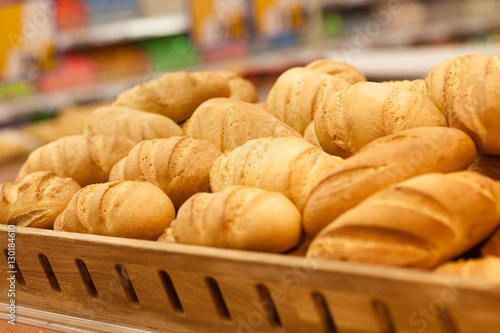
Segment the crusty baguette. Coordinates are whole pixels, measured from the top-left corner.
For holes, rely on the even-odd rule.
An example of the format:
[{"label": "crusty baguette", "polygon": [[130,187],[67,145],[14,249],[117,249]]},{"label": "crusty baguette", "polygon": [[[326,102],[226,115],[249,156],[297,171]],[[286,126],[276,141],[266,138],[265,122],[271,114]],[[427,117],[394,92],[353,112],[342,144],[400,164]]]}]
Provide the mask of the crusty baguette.
[{"label": "crusty baguette", "polygon": [[197,140],[186,137],[173,137],[166,139],[156,139],[143,141],[134,147],[125,159],[119,162],[113,169],[110,176],[109,181],[127,180],[147,181],[157,186],[167,194],[177,209],[192,195],[198,192],[209,191],[209,173],[213,163],[221,153],[213,144],[204,140]]},{"label": "crusty baguette", "polygon": [[314,236],[323,228],[343,213],[352,208],[374,193],[390,185],[422,174],[434,172],[450,172],[465,169],[474,159],[476,152],[474,143],[466,134],[459,130],[443,127],[426,127],[407,130],[376,140],[366,146],[359,152],[332,169],[318,184],[312,191],[304,210],[304,227],[307,234]]},{"label": "crusty baguette", "polygon": [[6,183],[0,184],[0,224],[11,224],[20,226],[51,229],[57,217],[64,210],[74,194],[81,189],[77,182],[70,178],[60,178],[54,173],[46,171],[41,171],[27,175],[19,184]]},{"label": "crusty baguette", "polygon": [[291,201],[281,194],[243,186],[231,186],[218,193],[199,193],[194,195],[179,209],[176,219],[171,225],[170,236],[161,239],[176,243],[258,251],[279,253],[287,251],[297,245],[302,234],[300,213]]},{"label": "crusty baguette", "polygon": [[282,193],[296,204],[301,211],[311,191],[324,175],[337,165],[343,162],[341,158],[329,155],[302,139],[295,137],[286,137],[284,138],[263,138],[252,140],[237,148],[232,151],[227,151],[216,160],[210,172],[210,183],[213,193],[233,185],[244,185]]},{"label": "crusty baguette", "polygon": [[366,263],[425,268],[432,268],[465,252],[486,238],[500,223],[500,198],[497,184],[489,178],[470,171],[464,171],[448,174],[435,173],[419,176],[393,185],[371,196],[359,205],[340,216],[323,229],[313,241],[307,253],[307,257],[361,262]]},{"label": "crusty baguette", "polygon": [[464,258],[457,261],[447,262],[439,266],[434,270],[436,273],[456,275],[467,277],[486,279],[500,284],[500,258],[491,256],[481,258],[465,260]]},{"label": "crusty baguette", "polygon": [[360,82],[330,96],[316,113],[314,120],[315,133],[324,151],[345,158],[360,150],[363,146],[378,138],[411,128],[433,126],[446,126],[446,120],[440,112],[428,98],[420,94],[398,89],[381,83],[365,82]]},{"label": "crusty baguette", "polygon": [[251,103],[258,103],[259,99],[258,93],[256,88],[250,81],[243,78],[238,75],[234,72],[226,70],[220,70],[222,71],[217,71],[217,73],[228,80],[229,87],[231,92],[229,98],[246,102]]},{"label": "crusty baguette", "polygon": [[346,63],[333,61],[332,60],[320,59],[322,60],[317,60],[310,63],[304,67],[325,73],[346,81],[352,84],[359,82],[367,81],[365,75],[356,68]]},{"label": "crusty baguette", "polygon": [[469,165],[468,170],[478,172],[495,180],[500,181],[500,156],[488,155],[477,155],[473,163]]},{"label": "crusty baguette", "polygon": [[427,96],[427,88],[426,81],[423,79],[418,79],[414,80],[390,81],[381,82],[384,84],[392,86],[398,89],[406,90],[412,92],[419,93],[425,96]]},{"label": "crusty baguette", "polygon": [[324,73],[301,67],[297,67],[288,70],[281,75],[273,86],[268,96],[266,103],[266,110],[302,134],[306,128],[314,118],[314,114],[328,96],[333,93],[343,89],[349,86],[348,82],[329,75]]},{"label": "crusty baguette", "polygon": [[500,155],[500,70],[491,74],[484,76],[484,79],[475,84],[466,87],[459,92],[449,107],[449,120],[450,126],[465,131],[475,142],[479,152],[483,154]]},{"label": "crusty baguette", "polygon": [[125,157],[135,144],[131,139],[118,135],[88,135],[66,136],[39,148],[32,152],[22,167],[15,182],[19,182],[29,174],[38,171],[49,171],[53,172],[60,177],[67,177],[72,178],[78,182],[81,187],[91,184],[103,182],[107,181],[111,169],[121,158]]},{"label": "crusty baguette", "polygon": [[192,73],[182,72],[167,73],[158,78],[152,80],[148,82],[140,84],[126,91],[119,95],[113,105],[116,106],[123,106],[148,112],[157,113],[164,115],[178,123],[188,119],[198,106],[205,101],[211,98],[220,97],[229,97],[231,92],[229,87],[228,80],[224,78],[215,72],[206,71]]},{"label": "crusty baguette", "polygon": [[168,196],[155,186],[147,182],[122,181],[95,184],[85,187],[75,194],[64,211],[57,219],[54,225],[54,230],[130,238],[156,240],[169,225],[175,217],[175,210]]},{"label": "crusty baguette", "polygon": [[473,54],[449,59],[442,62],[432,69],[427,76],[426,80],[428,91],[428,96],[442,113],[447,117],[451,106],[457,94],[463,89],[476,83],[483,81],[487,74],[500,70],[500,56],[492,56]]},{"label": "crusty baguette", "polygon": [[322,149],[320,144],[317,138],[314,128],[314,121],[307,126],[307,127],[304,132],[304,139],[308,142]]},{"label": "crusty baguette", "polygon": [[256,105],[241,101],[232,100],[227,98],[215,98],[203,103],[193,114],[184,127],[184,131],[187,136],[196,139],[207,140],[211,142],[222,151],[231,150],[241,145],[250,140],[263,137],[282,137],[293,136],[300,137],[300,134],[265,110]]},{"label": "crusty baguette", "polygon": [[183,132],[180,126],[172,120],[161,115],[118,106],[110,106],[106,107],[102,107],[94,111],[90,116],[84,128],[84,134],[118,134],[126,137],[137,143],[144,140],[148,140],[156,138],[167,138],[173,136],[182,136]]}]

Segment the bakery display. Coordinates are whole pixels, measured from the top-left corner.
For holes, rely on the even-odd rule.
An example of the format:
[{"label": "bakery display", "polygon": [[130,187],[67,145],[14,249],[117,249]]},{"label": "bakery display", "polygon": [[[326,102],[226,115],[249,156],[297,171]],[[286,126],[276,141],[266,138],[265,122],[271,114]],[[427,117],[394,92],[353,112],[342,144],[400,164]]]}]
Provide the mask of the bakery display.
[{"label": "bakery display", "polygon": [[299,242],[302,233],[300,212],[291,201],[282,194],[244,186],[230,186],[217,193],[199,193],[194,195],[183,204],[179,210],[176,218],[171,227],[160,240],[174,243],[209,246],[215,247],[279,253],[284,252],[296,246]]},{"label": "bakery display", "polygon": [[180,72],[167,74],[123,92],[113,104],[96,109],[77,126],[83,134],[63,137],[38,148],[29,155],[15,182],[0,185],[0,223],[110,236],[154,240],[160,242],[277,253],[314,258],[430,269],[445,263],[443,267],[475,267],[476,261],[445,264],[476,246],[485,255],[498,255],[498,233],[493,233],[500,223],[500,184],[493,179],[500,179],[500,149],[497,88],[500,81],[500,57],[472,55],[448,60],[436,66],[425,79],[368,83],[363,74],[348,64],[323,60],[287,70],[275,82],[264,105],[258,103],[257,91],[252,83],[229,71]]},{"label": "bakery display", "polygon": [[283,138],[264,138],[252,140],[233,150],[225,152],[215,161],[210,173],[210,185],[213,192],[217,192],[234,185],[244,185],[281,193],[287,197],[302,210],[311,191],[318,182],[333,168],[342,163],[342,159],[325,153],[313,145],[300,138],[291,137]]},{"label": "bakery display", "polygon": [[20,182],[16,184],[7,182],[0,185],[0,224],[5,224],[38,228],[52,229],[54,222],[59,214],[64,210],[74,194],[81,189],[77,182],[70,178],[64,178],[58,177],[55,173],[47,171],[40,171],[28,175]]},{"label": "bakery display", "polygon": [[161,114],[179,123],[189,118],[198,106],[207,100],[217,97],[229,97],[231,92],[228,80],[215,72],[209,71],[203,71],[194,73],[183,72],[167,73],[158,78],[152,80],[148,82],[140,84],[126,91],[119,95],[113,105],[116,106],[123,106],[148,112],[157,113]]},{"label": "bakery display", "polygon": [[428,98],[420,94],[399,89],[384,84],[369,82],[360,82],[329,96],[316,113],[314,117],[314,127],[317,138],[323,150],[331,154],[346,158],[357,152],[364,146],[375,139],[407,129],[417,127],[446,126],[446,120],[440,112]]},{"label": "bakery display", "polygon": [[67,177],[72,178],[79,183],[81,187],[91,184],[107,181],[111,169],[121,158],[125,157],[135,144],[132,140],[120,135],[86,135],[66,136],[43,146],[37,149],[30,154],[21,169],[15,182],[19,182],[29,174],[38,171],[49,171],[53,172],[60,177]]},{"label": "bakery display", "polygon": [[298,67],[287,70],[279,77],[269,93],[266,103],[266,110],[302,134],[313,119],[316,111],[330,94],[341,90],[349,86],[348,82],[333,76],[307,68]]},{"label": "bakery display", "polygon": [[114,167],[109,176],[110,181],[124,180],[147,181],[155,185],[167,194],[177,209],[192,195],[198,192],[209,191],[209,172],[214,162],[222,152],[207,140],[197,140],[186,137],[172,137],[167,139],[156,139],[143,141],[134,147],[127,156]]},{"label": "bakery display", "polygon": [[198,107],[184,127],[184,131],[187,136],[196,139],[205,140],[209,141],[222,151],[231,150],[241,145],[250,140],[263,137],[274,137],[301,136],[295,130],[275,117],[265,110],[260,107],[250,103],[224,98],[215,98],[205,102]]},{"label": "bakery display", "polygon": [[175,217],[175,210],[170,198],[157,187],[147,182],[131,181],[117,181],[100,184],[95,184],[84,187],[74,195],[65,210],[59,215],[54,224],[54,230],[121,237],[156,240],[170,224]]},{"label": "bakery display", "polygon": [[449,172],[466,169],[473,160],[476,154],[475,144],[464,132],[455,129],[444,127],[421,127],[407,130],[378,139],[367,145],[360,151],[335,167],[322,178],[312,190],[304,210],[304,227],[307,234],[313,236],[332,221],[345,212],[354,207],[371,195],[393,184],[422,174],[436,172]]},{"label": "bakery display", "polygon": [[157,138],[167,138],[173,136],[183,136],[182,128],[169,118],[158,114],[150,113],[124,107],[112,106],[97,108],[89,117],[84,128],[84,134],[92,135],[101,134],[116,134],[124,136],[137,143],[145,140],[149,140]]},{"label": "bakery display", "polygon": [[324,258],[348,261],[409,267],[432,268],[465,252],[490,235],[500,223],[500,194],[499,185],[489,178],[470,171],[464,171],[455,173],[445,174],[436,173],[419,176],[393,185],[371,196],[357,206],[334,220],[318,234],[310,246],[307,255],[311,258]]}]

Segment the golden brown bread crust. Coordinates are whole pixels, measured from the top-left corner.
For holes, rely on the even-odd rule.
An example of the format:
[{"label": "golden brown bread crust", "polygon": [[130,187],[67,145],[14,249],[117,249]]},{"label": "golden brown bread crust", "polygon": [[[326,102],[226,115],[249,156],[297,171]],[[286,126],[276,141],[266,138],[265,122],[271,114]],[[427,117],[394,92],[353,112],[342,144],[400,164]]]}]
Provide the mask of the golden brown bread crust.
[{"label": "golden brown bread crust", "polygon": [[248,80],[244,79],[234,72],[226,70],[217,71],[218,74],[227,79],[229,84],[231,93],[229,98],[246,102],[251,103],[255,103],[259,102],[259,98],[257,90],[255,86]]},{"label": "golden brown bread crust", "polygon": [[346,81],[352,84],[359,82],[367,81],[367,80],[364,74],[354,67],[346,63],[323,59],[314,61],[304,67],[325,73]]},{"label": "golden brown bread crust", "polygon": [[500,70],[491,74],[484,76],[484,80],[472,85],[466,87],[459,92],[449,107],[449,120],[450,126],[465,131],[468,135],[472,137],[476,144],[479,152],[483,154],[500,155],[500,97],[499,93],[500,87]]},{"label": "golden brown bread crust", "polygon": [[19,182],[30,173],[38,171],[49,171],[53,172],[60,177],[68,177],[73,179],[79,183],[81,187],[91,184],[103,182],[107,181],[111,169],[121,158],[125,157],[135,144],[131,139],[118,135],[88,135],[66,136],[46,145],[42,146],[31,153],[19,172],[16,182]]},{"label": "golden brown bread crust", "polygon": [[460,259],[459,261],[447,262],[439,266],[434,270],[436,273],[458,275],[468,277],[486,279],[500,284],[500,258],[489,256],[483,258],[464,260],[466,259]]},{"label": "golden brown bread crust", "polygon": [[488,178],[470,171],[464,171],[448,174],[435,173],[420,176],[393,185],[371,196],[356,207],[340,216],[319,233],[310,246],[307,257],[320,258],[409,267],[432,268],[465,252],[486,238],[500,224],[500,203],[495,182]]},{"label": "golden brown bread crust", "polygon": [[441,112],[447,117],[451,106],[456,96],[462,89],[479,82],[483,81],[487,74],[500,70],[500,56],[490,56],[474,54],[449,59],[444,61],[431,70],[426,78],[429,97]]},{"label": "golden brown bread crust", "polygon": [[118,134],[126,137],[137,143],[144,140],[148,140],[156,138],[167,138],[173,136],[182,136],[183,132],[180,126],[172,120],[166,117],[156,114],[141,111],[125,107],[112,106],[102,107],[94,111],[90,116],[84,128],[84,134],[88,134],[92,135],[99,134]]},{"label": "golden brown bread crust", "polygon": [[297,245],[301,236],[301,217],[300,213],[290,200],[281,194],[243,186],[231,186],[218,193],[199,193],[194,195],[179,209],[178,214],[169,231],[170,235],[164,235],[160,241],[165,241],[186,244],[279,253],[287,251]]},{"label": "golden brown bread crust", "polygon": [[215,98],[203,103],[193,114],[184,127],[184,131],[187,136],[196,139],[205,140],[209,141],[222,151],[231,150],[241,145],[250,140],[263,137],[272,137],[301,136],[294,129],[282,122],[265,110],[255,105],[246,102],[233,100],[226,98]]},{"label": "golden brown bread crust", "polygon": [[72,178],[60,178],[54,173],[45,171],[41,171],[27,175],[19,184],[4,183],[0,185],[0,224],[11,224],[20,226],[51,229],[57,217],[64,210],[74,194],[80,190],[80,186]]},{"label": "golden brown bread crust", "polygon": [[279,77],[269,93],[266,103],[266,109],[276,117],[292,127],[301,134],[314,118],[314,114],[328,96],[333,93],[349,86],[349,83],[341,79],[320,72],[305,68],[298,67],[287,70]]},{"label": "golden brown bread crust", "polygon": [[179,123],[189,118],[198,106],[205,101],[211,98],[220,97],[229,97],[231,92],[227,79],[226,79],[214,72],[208,71],[202,71],[193,73],[181,72],[167,73],[158,78],[152,80],[148,82],[140,84],[126,91],[119,95],[113,105],[116,106],[123,106],[148,112],[157,113],[161,114]]},{"label": "golden brown bread crust", "polygon": [[434,172],[450,172],[465,169],[474,159],[476,152],[474,143],[466,134],[459,130],[443,127],[426,127],[407,130],[376,140],[366,146],[360,151],[331,170],[318,184],[311,192],[304,210],[304,227],[307,234],[311,236],[315,235],[323,228],[343,213],[357,205],[369,196],[381,190],[390,185],[422,174]]},{"label": "golden brown bread crust", "polygon": [[383,136],[392,134],[409,128],[435,126],[446,126],[446,120],[440,112],[428,98],[420,94],[398,89],[381,83],[361,82],[351,86],[340,92],[331,95],[317,112],[314,118],[314,125],[316,136],[325,152],[345,158],[360,150],[363,146],[372,141]]},{"label": "golden brown bread crust", "polygon": [[395,88],[422,94],[422,95],[427,96],[427,87],[426,83],[424,79],[416,79],[416,80],[409,81],[411,80],[393,81],[389,81],[381,82],[384,84],[395,87]]},{"label": "golden brown bread crust", "polygon": [[290,199],[302,210],[311,191],[324,175],[337,165],[343,162],[341,158],[329,155],[302,139],[295,137],[286,137],[282,138],[262,138],[249,141],[243,145],[231,151],[227,151],[216,160],[210,172],[210,183],[213,193],[233,185],[244,185],[281,193]]},{"label": "golden brown bread crust", "polygon": [[74,195],[64,212],[58,217],[54,225],[54,230],[130,238],[156,240],[169,225],[175,217],[175,210],[168,196],[155,186],[147,182],[119,181],[100,184],[96,184],[85,187]]},{"label": "golden brown bread crust", "polygon": [[134,147],[123,161],[119,162],[111,172],[110,181],[125,180],[147,181],[157,186],[167,194],[177,209],[192,195],[198,192],[209,191],[209,172],[215,160],[222,153],[212,144],[205,140],[197,140],[186,137],[172,137],[167,139],[156,139],[143,141]]},{"label": "golden brown bread crust", "polygon": [[321,149],[322,149],[320,144],[317,138],[314,128],[314,121],[307,126],[307,127],[304,132],[304,139],[308,142],[316,146]]},{"label": "golden brown bread crust", "polygon": [[480,173],[493,179],[499,181],[500,179],[500,156],[486,155],[477,155],[473,163],[469,165],[468,170],[474,171]]}]

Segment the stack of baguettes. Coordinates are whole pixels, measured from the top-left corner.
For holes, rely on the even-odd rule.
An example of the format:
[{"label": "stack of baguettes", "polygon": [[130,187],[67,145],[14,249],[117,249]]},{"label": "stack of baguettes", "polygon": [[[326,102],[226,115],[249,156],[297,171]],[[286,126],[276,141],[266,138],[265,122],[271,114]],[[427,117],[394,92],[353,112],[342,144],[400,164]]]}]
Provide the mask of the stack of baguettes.
[{"label": "stack of baguettes", "polygon": [[[368,82],[361,72],[347,64],[324,60],[288,70],[280,76],[270,92],[264,108],[258,101],[256,89],[250,82],[231,72],[170,73],[121,93],[112,105],[95,110],[86,124],[84,135],[64,137],[39,148],[28,157],[15,183],[5,183],[0,188],[0,223],[49,228],[56,230],[155,240],[166,242],[299,255],[316,258],[420,268],[487,277],[500,268],[500,232],[494,233],[500,223],[500,99],[500,56],[469,55],[448,60],[436,66],[425,79],[412,81]],[[468,261],[447,262],[487,241],[481,252],[486,257]]]}]

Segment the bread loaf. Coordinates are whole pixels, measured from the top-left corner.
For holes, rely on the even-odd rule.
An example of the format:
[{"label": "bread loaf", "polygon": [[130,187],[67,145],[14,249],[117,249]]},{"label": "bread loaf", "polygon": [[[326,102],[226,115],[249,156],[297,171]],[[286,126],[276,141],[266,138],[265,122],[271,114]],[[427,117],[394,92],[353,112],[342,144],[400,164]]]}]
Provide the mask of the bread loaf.
[{"label": "bread loaf", "polygon": [[427,96],[427,87],[426,83],[424,79],[418,79],[414,80],[390,81],[382,82],[382,83],[396,88],[412,92],[419,93],[425,96]]},{"label": "bread loaf", "polygon": [[324,177],[312,191],[304,210],[304,227],[307,234],[311,236],[315,235],[323,228],[343,213],[357,205],[369,196],[381,190],[390,185],[422,174],[434,172],[450,172],[465,169],[475,157],[476,152],[474,143],[466,134],[459,130],[443,127],[426,127],[407,130],[373,141],[356,154],[335,167]]},{"label": "bread loaf", "polygon": [[112,167],[132,149],[135,143],[131,140],[125,137],[118,135],[79,135],[75,136],[66,136],[46,145],[42,146],[31,153],[19,172],[16,182],[19,182],[29,174],[38,171],[49,171],[53,172],[60,177],[67,177],[72,178],[78,182],[81,187],[91,184],[103,182],[107,181]]},{"label": "bread loaf", "polygon": [[484,256],[490,256],[488,255],[500,257],[500,229],[497,229],[493,234],[481,248],[481,254]]},{"label": "bread loaf", "polygon": [[342,162],[341,158],[330,156],[301,138],[293,137],[284,138],[262,138],[249,141],[243,145],[231,151],[227,151],[216,160],[210,172],[210,183],[213,193],[233,185],[244,185],[282,193],[302,210],[311,190],[321,179],[328,172],[335,166]]},{"label": "bread loaf", "polygon": [[314,118],[316,110],[330,94],[348,87],[349,83],[341,79],[320,72],[305,68],[293,68],[283,73],[276,81],[269,94],[266,103],[266,109],[276,117],[292,127],[301,134]]},{"label": "bread loaf", "polygon": [[462,89],[484,80],[487,74],[500,70],[500,56],[490,56],[474,54],[449,59],[442,62],[430,71],[426,78],[426,82],[428,90],[428,96],[442,113],[447,117],[451,106],[456,96]]},{"label": "bread loaf", "polygon": [[367,81],[364,74],[354,67],[346,63],[323,59],[314,61],[305,66],[306,68],[311,69],[325,73],[346,81],[351,84],[357,83],[358,82]]},{"label": "bread loaf", "polygon": [[320,144],[317,138],[314,128],[314,121],[307,126],[307,127],[304,132],[304,139],[308,142],[316,146],[321,149],[322,149]]},{"label": "bread loaf", "polygon": [[198,106],[206,100],[217,97],[229,97],[231,93],[228,80],[214,72],[207,71],[193,73],[181,72],[167,73],[158,78],[152,80],[148,82],[140,84],[126,91],[119,95],[113,105],[116,106],[123,106],[148,112],[157,113],[161,114],[179,123],[189,118]]},{"label": "bread loaf", "polygon": [[345,158],[360,150],[366,144],[378,138],[411,128],[433,126],[446,126],[446,121],[444,117],[428,98],[420,94],[398,89],[381,83],[361,82],[351,86],[344,90],[330,96],[316,113],[314,120],[315,133],[321,146],[325,152]]},{"label": "bread loaf", "polygon": [[20,226],[51,229],[57,216],[64,210],[74,194],[80,190],[80,186],[73,179],[67,178],[60,178],[54,173],[45,171],[40,171],[28,175],[18,184],[6,183],[0,184],[0,224],[7,224]]},{"label": "bread loaf", "polygon": [[477,155],[474,161],[468,168],[468,170],[478,172],[495,180],[500,181],[500,156],[484,155]]},{"label": "bread loaf", "polygon": [[306,255],[312,258],[320,258],[409,267],[432,268],[465,252],[486,238],[500,223],[500,199],[496,183],[490,179],[474,172],[464,171],[448,174],[434,173],[420,176],[394,185],[371,196],[356,207],[348,211],[329,224],[313,241]]},{"label": "bread loaf", "polygon": [[57,219],[54,225],[54,230],[130,238],[156,240],[169,225],[175,217],[175,210],[168,196],[155,186],[147,182],[119,181],[100,184],[94,184],[85,187],[75,194],[64,211]]},{"label": "bread loaf", "polygon": [[229,87],[231,92],[229,98],[246,102],[251,103],[257,103],[259,100],[258,92],[254,85],[249,81],[241,77],[234,72],[230,71],[222,70],[224,71],[218,71],[217,73],[228,80]]},{"label": "bread loaf", "polygon": [[301,136],[294,129],[279,120],[262,108],[246,102],[233,100],[226,98],[215,98],[201,104],[188,121],[184,128],[185,134],[190,137],[209,141],[222,151],[231,150],[241,145],[250,140],[263,137],[274,137]]},{"label": "bread loaf", "polygon": [[436,273],[456,275],[467,277],[486,279],[500,284],[500,258],[489,256],[483,258],[466,260],[462,259],[458,261],[447,262],[439,266],[435,269]]},{"label": "bread loaf", "polygon": [[498,92],[500,89],[500,70],[491,74],[486,75],[483,80],[468,86],[461,90],[450,105],[449,110],[449,120],[450,126],[465,131],[475,142],[480,153],[485,154],[500,155],[500,96]]},{"label": "bread loaf", "polygon": [[281,194],[243,186],[231,186],[218,193],[199,193],[194,195],[179,209],[177,217],[171,226],[169,242],[226,248],[279,253],[289,250],[298,244],[301,236],[301,217],[300,213],[290,200]]},{"label": "bread loaf", "polygon": [[177,209],[192,195],[198,192],[209,191],[209,172],[215,160],[222,153],[213,144],[204,140],[197,140],[186,137],[173,137],[166,139],[145,140],[135,146],[124,160],[119,162],[111,172],[110,181],[124,180],[147,181],[157,186],[167,194]]},{"label": "bread loaf", "polygon": [[110,106],[100,108],[94,111],[89,118],[84,129],[84,134],[118,134],[126,137],[137,143],[146,140],[157,138],[167,138],[173,136],[182,136],[183,132],[179,125],[169,118],[156,114],[136,110],[125,107]]}]

